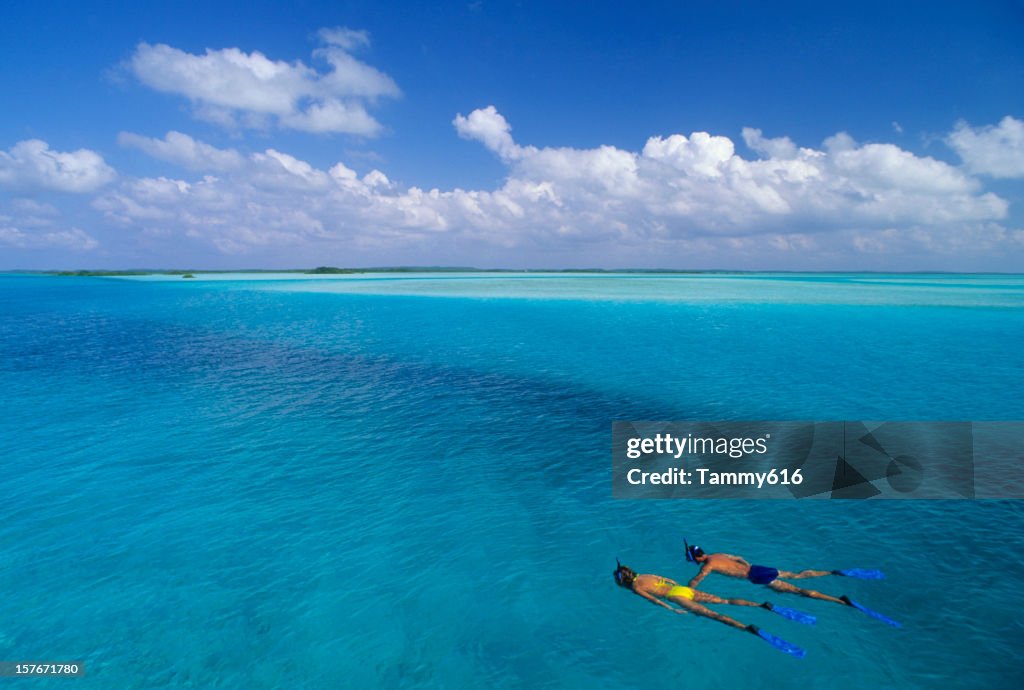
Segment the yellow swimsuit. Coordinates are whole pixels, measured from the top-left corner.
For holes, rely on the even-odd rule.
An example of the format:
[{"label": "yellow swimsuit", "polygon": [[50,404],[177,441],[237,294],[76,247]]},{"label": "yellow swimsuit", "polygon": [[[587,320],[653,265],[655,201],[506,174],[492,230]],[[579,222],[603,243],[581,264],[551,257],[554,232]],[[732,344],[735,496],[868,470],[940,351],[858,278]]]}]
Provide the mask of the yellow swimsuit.
[{"label": "yellow swimsuit", "polygon": [[[695,596],[693,588],[677,585],[675,585],[670,588],[668,592],[662,595],[656,595],[668,598],[669,597],[680,597],[693,600]],[[659,586],[668,584],[668,580],[666,578],[660,577],[658,581]]]},{"label": "yellow swimsuit", "polygon": [[694,590],[689,587],[676,585],[672,587],[665,596],[668,597],[681,597],[692,600],[695,598]]}]

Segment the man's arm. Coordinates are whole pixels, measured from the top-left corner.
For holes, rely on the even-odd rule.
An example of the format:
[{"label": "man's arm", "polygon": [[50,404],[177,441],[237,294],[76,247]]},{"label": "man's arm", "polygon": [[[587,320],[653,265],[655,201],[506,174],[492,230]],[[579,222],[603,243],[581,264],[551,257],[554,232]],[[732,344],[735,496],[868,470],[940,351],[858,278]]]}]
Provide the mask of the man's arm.
[{"label": "man's arm", "polygon": [[713,567],[708,563],[704,563],[698,573],[698,574],[691,579],[687,585],[691,588],[696,588],[703,579],[709,574],[714,571]]},{"label": "man's arm", "polygon": [[684,611],[676,609],[646,592],[642,591],[634,590],[635,593],[646,599],[675,613],[684,613]]}]

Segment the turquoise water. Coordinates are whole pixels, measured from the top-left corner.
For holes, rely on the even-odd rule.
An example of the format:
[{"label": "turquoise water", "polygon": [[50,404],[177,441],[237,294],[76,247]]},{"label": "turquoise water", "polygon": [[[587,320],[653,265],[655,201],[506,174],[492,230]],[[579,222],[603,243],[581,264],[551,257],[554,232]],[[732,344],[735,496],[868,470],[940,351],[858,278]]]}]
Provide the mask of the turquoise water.
[{"label": "turquoise water", "polygon": [[[6,403],[0,419],[0,554],[0,659],[84,658],[86,679],[18,682],[40,687],[113,688],[157,687],[238,688],[433,687],[708,688],[1019,687],[1023,673],[1024,504],[1016,502],[862,502],[612,501],[610,479],[610,422],[617,419],[1024,419],[1024,279],[1019,276],[856,275],[570,276],[469,274],[348,276],[314,279],[291,276],[199,276],[198,280],[0,276],[0,380]],[[693,573],[680,557],[683,534],[705,546],[788,568],[884,567],[890,578],[880,583],[831,578],[814,581],[823,591],[847,594],[905,623],[898,631],[843,607],[793,598],[775,599],[818,615],[817,627],[802,627],[762,610],[724,610],[807,648],[802,662],[780,654],[758,639],[712,622],[669,614],[614,586],[611,575],[616,556],[639,570],[682,579]],[[764,591],[742,582],[710,578],[704,588],[725,595],[765,599]]]}]

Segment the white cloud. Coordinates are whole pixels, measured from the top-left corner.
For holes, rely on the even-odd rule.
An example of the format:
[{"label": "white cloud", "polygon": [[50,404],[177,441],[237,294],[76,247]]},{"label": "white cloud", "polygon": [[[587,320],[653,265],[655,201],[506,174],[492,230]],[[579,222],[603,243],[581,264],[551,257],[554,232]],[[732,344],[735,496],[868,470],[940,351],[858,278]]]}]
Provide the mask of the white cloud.
[{"label": "white cloud", "polygon": [[242,165],[244,158],[234,149],[220,149],[194,139],[188,135],[175,131],[169,131],[162,140],[122,131],[117,138],[121,145],[138,149],[153,157],[193,170],[204,171],[221,171],[234,169]]},{"label": "white cloud", "polygon": [[12,200],[10,204],[12,209],[20,214],[26,214],[31,217],[35,217],[41,219],[48,219],[58,216],[59,212],[53,205],[28,198],[17,198]]},{"label": "white cloud", "polygon": [[13,226],[0,225],[0,244],[17,249],[67,249],[83,251],[91,250],[97,247],[98,243],[92,236],[77,228],[73,228],[62,230],[49,230],[41,232],[31,231],[27,232]]},{"label": "white cloud", "polygon": [[16,198],[11,199],[5,203],[0,198],[0,226],[5,226],[9,228],[16,228],[20,231],[40,229],[51,229],[60,222],[61,214],[59,210],[51,204],[30,198]]},{"label": "white cloud", "polygon": [[761,129],[745,127],[742,130],[742,136],[748,148],[766,157],[787,160],[795,159],[799,153],[796,146],[788,137],[770,138],[764,138]]},{"label": "white cloud", "polygon": [[688,138],[678,133],[665,138],[659,137],[651,137],[644,147],[642,154],[645,158],[666,163],[677,170],[704,177],[715,178],[724,175],[723,164],[732,159],[735,151],[733,143],[727,136],[712,136],[703,132],[695,132]]},{"label": "white cloud", "polygon": [[480,141],[489,149],[499,154],[502,158],[511,159],[519,157],[522,151],[514,142],[511,135],[511,127],[493,105],[482,109],[473,110],[468,117],[464,117],[460,112],[452,122],[461,138]]},{"label": "white cloud", "polygon": [[956,257],[973,252],[996,252],[999,245],[1020,248],[1020,234],[998,224],[1007,216],[1007,201],[982,189],[979,182],[957,167],[886,144],[861,144],[843,132],[829,138],[819,148],[799,147],[786,137],[771,139],[754,129],[743,130],[744,143],[762,156],[753,160],[738,155],[731,138],[702,132],[651,137],[638,152],[607,146],[585,149],[525,146],[514,141],[508,121],[492,106],[453,120],[458,135],[481,142],[507,164],[507,178],[493,190],[426,190],[398,185],[377,169],[361,176],[342,162],[324,171],[275,148],[250,155],[239,166],[189,181],[152,178],[126,181],[94,202],[95,207],[120,224],[185,234],[227,253],[328,246],[414,257],[433,263],[453,262],[451,251],[465,252],[460,256],[525,256],[602,257],[607,262],[679,265],[690,251],[729,258],[758,257],[758,252],[789,253],[797,265],[807,265],[808,257],[832,257],[841,264],[849,254],[876,255],[887,252],[928,252]]},{"label": "white cloud", "polygon": [[355,30],[344,27],[336,27],[332,28],[323,28],[318,31],[317,34],[321,41],[326,44],[336,46],[349,51],[354,50],[360,47],[369,46],[370,42],[368,33],[364,30]]},{"label": "white cloud", "polygon": [[1006,115],[997,125],[974,128],[965,122],[958,123],[954,130],[946,139],[947,144],[956,151],[970,172],[998,178],[1024,178],[1024,121]]},{"label": "white cloud", "polygon": [[353,57],[350,51],[370,44],[367,33],[341,27],[321,30],[318,35],[323,44],[313,55],[329,65],[328,71],[320,72],[300,61],[273,60],[258,51],[247,53],[238,48],[208,49],[202,54],[192,54],[167,45],[140,43],[127,63],[128,70],[143,83],[156,90],[186,97],[191,101],[197,117],[229,126],[264,127],[273,122],[281,127],[316,132],[337,132],[371,136],[380,132],[381,126],[365,109],[379,97],[395,97],[401,93],[391,77]]},{"label": "white cloud", "polygon": [[0,150],[0,185],[18,190],[43,189],[74,193],[92,192],[116,178],[116,172],[107,165],[99,154],[86,148],[71,152],[62,152],[51,150],[46,142],[38,139],[31,139],[18,142],[6,152]]},{"label": "white cloud", "polygon": [[347,103],[331,98],[318,103],[312,103],[302,112],[291,113],[281,117],[280,122],[290,128],[316,133],[347,132],[366,134],[376,133],[381,127],[360,103]]}]

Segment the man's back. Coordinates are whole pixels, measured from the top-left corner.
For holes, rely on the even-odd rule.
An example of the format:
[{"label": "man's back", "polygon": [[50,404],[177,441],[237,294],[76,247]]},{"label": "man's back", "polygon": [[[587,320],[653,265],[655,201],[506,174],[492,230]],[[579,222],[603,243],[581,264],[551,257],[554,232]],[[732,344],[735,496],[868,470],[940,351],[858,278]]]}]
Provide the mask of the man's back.
[{"label": "man's back", "polygon": [[750,563],[740,557],[734,555],[722,553],[708,554],[707,560],[702,566],[702,570],[706,567],[710,571],[741,578],[746,577],[750,567]]}]

